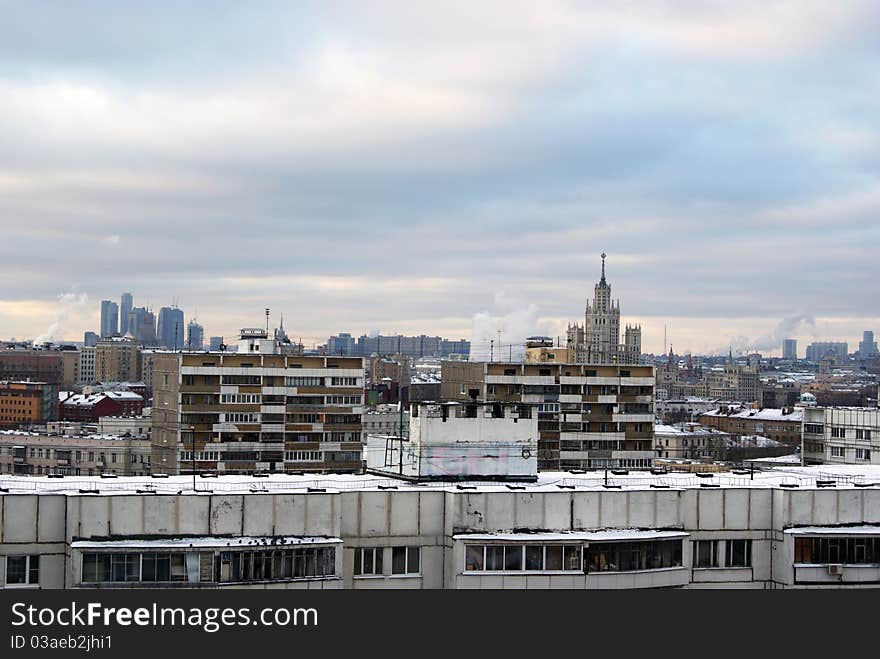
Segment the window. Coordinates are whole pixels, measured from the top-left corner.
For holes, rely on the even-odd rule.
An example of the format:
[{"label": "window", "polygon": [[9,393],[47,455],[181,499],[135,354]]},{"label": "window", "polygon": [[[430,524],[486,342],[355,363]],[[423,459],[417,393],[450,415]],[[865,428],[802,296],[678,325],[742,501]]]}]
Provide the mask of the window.
[{"label": "window", "polygon": [[383,560],[384,548],[379,547],[377,548],[355,548],[354,557],[354,570],[353,574],[356,576],[379,575],[383,575]]},{"label": "window", "polygon": [[659,540],[657,541],[646,541],[607,543],[591,543],[586,549],[585,569],[587,573],[602,572],[635,571],[677,567],[682,566],[682,542],[678,540]]},{"label": "window", "polygon": [[726,546],[726,558],[725,563],[726,567],[751,567],[752,540],[728,540]]},{"label": "window", "polygon": [[320,387],[324,386],[324,377],[298,376],[285,378],[286,386]]},{"label": "window", "polygon": [[465,545],[465,571],[541,572],[552,571],[582,571],[582,545],[519,545],[507,544],[505,545]]},{"label": "window", "polygon": [[402,547],[392,547],[392,574],[398,575],[407,574],[420,574],[420,547],[416,546],[406,546]]},{"label": "window", "polygon": [[702,540],[693,542],[693,567],[698,568],[702,568],[717,567],[717,541]]},{"label": "window", "polygon": [[808,564],[875,564],[880,563],[880,537],[796,537],[794,562]]},{"label": "window", "polygon": [[823,426],[820,424],[804,424],[804,432],[808,434],[819,434],[819,435],[823,434]]},{"label": "window", "polygon": [[351,387],[358,386],[358,377],[331,377],[331,386],[346,386]]},{"label": "window", "polygon": [[856,429],[855,434],[856,432],[856,439],[860,439],[871,440],[871,430],[865,429]]},{"label": "window", "polygon": [[846,430],[847,429],[843,428],[831,427],[831,438],[846,438]]},{"label": "window", "polygon": [[870,460],[871,455],[869,449],[856,449],[855,454],[856,452],[856,460],[863,460],[865,461]]},{"label": "window", "polygon": [[845,454],[845,449],[843,447],[831,446],[831,457],[838,457],[843,458]]},{"label": "window", "polygon": [[39,585],[39,555],[11,555],[6,557],[6,585],[13,585],[18,584],[23,585]]}]

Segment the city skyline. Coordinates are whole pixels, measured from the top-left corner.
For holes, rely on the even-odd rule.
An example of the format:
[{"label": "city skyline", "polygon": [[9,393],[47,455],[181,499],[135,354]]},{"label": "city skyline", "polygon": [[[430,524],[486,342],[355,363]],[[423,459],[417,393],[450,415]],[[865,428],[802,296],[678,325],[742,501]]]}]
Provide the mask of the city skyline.
[{"label": "city skyline", "polygon": [[[609,278],[624,304],[622,322],[642,325],[644,351],[661,353],[664,333],[678,352],[711,352],[732,344],[762,347],[790,319],[802,319],[789,334],[803,345],[813,340],[844,340],[855,346],[864,329],[880,328],[875,286],[880,194],[876,174],[880,130],[873,27],[880,16],[876,3],[738,3],[734,6],[567,4],[452,3],[440,11],[408,12],[399,2],[368,9],[355,2],[258,12],[224,2],[208,15],[193,7],[169,6],[162,12],[98,2],[84,8],[11,6],[0,30],[0,76],[0,215],[11,220],[0,249],[0,273],[17,283],[0,294],[0,336],[34,338],[78,339],[85,329],[96,330],[94,302],[143,290],[155,309],[178,297],[211,334],[233,336],[240,326],[258,324],[264,306],[288,313],[291,335],[323,341],[336,331],[422,333],[468,338],[491,327],[511,336],[526,330],[561,337],[566,324],[580,316],[604,251],[609,254]],[[34,244],[50,255],[34,272]],[[85,295],[90,309],[75,306]]]}]

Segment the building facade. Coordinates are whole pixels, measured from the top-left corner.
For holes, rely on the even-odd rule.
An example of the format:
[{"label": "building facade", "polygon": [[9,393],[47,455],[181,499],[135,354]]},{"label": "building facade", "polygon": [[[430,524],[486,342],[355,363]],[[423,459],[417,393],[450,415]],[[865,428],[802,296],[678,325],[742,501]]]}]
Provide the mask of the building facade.
[{"label": "building facade", "polygon": [[869,464],[880,465],[880,409],[861,407],[813,407],[804,409],[803,428],[803,455],[805,464],[847,464],[860,465]]},{"label": "building facade", "polygon": [[57,419],[57,406],[58,390],[57,386],[41,382],[30,382],[0,381],[0,427],[16,427],[22,425],[42,424]]},{"label": "building facade", "polygon": [[120,476],[148,476],[150,472],[150,443],[148,439],[126,438],[106,436],[82,436],[70,437],[53,435],[18,433],[14,434],[0,433],[0,474],[10,474],[36,476],[54,474],[77,476],[99,476],[103,474],[114,474]]},{"label": "building facade", "polygon": [[102,300],[101,304],[100,321],[100,334],[101,338],[111,337],[119,334],[119,322],[118,313],[119,309],[117,304],[110,300]]},{"label": "building facade", "polygon": [[140,367],[140,349],[138,343],[129,337],[113,337],[100,340],[95,349],[95,381],[128,382],[135,382],[141,380]]},{"label": "building facade", "polygon": [[364,384],[364,365],[361,357],[300,356],[281,353],[281,346],[261,329],[244,329],[236,353],[155,353],[153,365],[153,469],[165,474],[208,471],[228,473],[251,473],[257,471],[335,471],[358,472],[362,470],[362,423]]},{"label": "building facade", "polygon": [[784,339],[783,344],[783,359],[789,361],[797,361],[797,343],[796,339]]},{"label": "building facade", "polygon": [[700,479],[689,474],[604,478],[553,473],[553,481],[517,485],[466,483],[424,486],[390,478],[342,476],[323,477],[273,475],[269,478],[223,477],[193,482],[189,477],[103,479],[65,476],[61,479],[0,477],[0,588],[78,588],[499,589],[563,589],[596,590],[660,588],[875,588],[880,576],[880,492],[874,475],[831,477],[808,467],[793,473],[768,474],[759,482],[728,473]]},{"label": "building facade", "polygon": [[653,365],[611,365],[488,363],[444,361],[442,367],[441,398],[445,401],[511,402],[538,406],[538,470],[616,468],[649,468],[653,463],[654,383]]},{"label": "building facade", "polygon": [[761,409],[732,406],[724,406],[718,409],[700,414],[699,423],[707,427],[717,428],[735,437],[759,435],[780,442],[794,449],[799,448],[801,443],[801,427],[803,420],[804,408]]},{"label": "building facade", "polygon": [[846,342],[815,342],[808,345],[806,349],[806,360],[817,363],[825,359],[831,359],[834,363],[846,362],[848,359],[848,346]]},{"label": "building facade", "polygon": [[619,300],[615,302],[611,296],[611,287],[607,282],[605,276],[605,256],[603,252],[601,278],[594,288],[593,302],[587,301],[584,324],[570,324],[567,330],[567,346],[573,358],[574,363],[599,364],[639,364],[641,355],[641,326],[626,326],[624,343],[620,345],[620,309]]},{"label": "building facade", "polygon": [[133,295],[129,292],[124,292],[121,296],[119,311],[119,334],[123,336],[127,334],[129,330],[130,313],[133,307]]},{"label": "building facade", "polygon": [[159,312],[157,327],[157,339],[159,345],[171,350],[176,350],[183,349],[185,345],[184,340],[185,327],[183,311],[176,307],[162,307]]}]

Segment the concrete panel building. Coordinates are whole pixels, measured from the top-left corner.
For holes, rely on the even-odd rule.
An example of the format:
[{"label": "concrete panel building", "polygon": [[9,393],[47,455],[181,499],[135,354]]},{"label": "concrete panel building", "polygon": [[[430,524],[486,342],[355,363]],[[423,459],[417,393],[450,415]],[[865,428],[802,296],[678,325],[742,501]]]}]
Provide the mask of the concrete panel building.
[{"label": "concrete panel building", "polygon": [[123,476],[146,476],[150,474],[150,441],[145,438],[131,438],[108,434],[72,436],[18,432],[2,432],[0,436],[0,474],[30,475],[34,476],[52,474],[58,475],[93,476],[108,474]]},{"label": "concrete panel building", "polygon": [[515,403],[538,406],[538,466],[539,470],[614,468],[648,468],[653,464],[654,367],[649,365],[613,365],[490,363],[443,361],[441,395],[444,401],[469,401]]},{"label": "concrete panel building", "polygon": [[803,456],[806,464],[851,464],[858,465],[869,464],[880,465],[880,409],[860,407],[814,407],[804,409],[803,426]]},{"label": "concrete panel building", "polygon": [[265,329],[243,329],[236,353],[155,352],[153,362],[153,470],[167,474],[208,471],[228,473],[251,473],[255,471],[338,471],[359,472],[363,469],[361,416],[363,411],[364,377],[363,359],[359,357],[306,356],[283,354],[277,340],[269,339]]},{"label": "concrete panel building", "polygon": [[754,477],[720,473],[703,478],[688,474],[602,476],[553,473],[534,484],[447,483],[431,485],[367,476],[293,476],[196,478],[116,478],[0,476],[0,588],[77,588],[514,589],[748,588],[753,589],[874,587],[880,579],[880,477],[877,468],[839,468],[774,470]]}]

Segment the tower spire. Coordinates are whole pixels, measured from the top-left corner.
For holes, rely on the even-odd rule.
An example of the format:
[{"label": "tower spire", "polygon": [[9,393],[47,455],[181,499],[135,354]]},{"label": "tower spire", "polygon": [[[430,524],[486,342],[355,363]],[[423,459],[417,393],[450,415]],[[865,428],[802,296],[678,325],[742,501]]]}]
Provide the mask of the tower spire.
[{"label": "tower spire", "polygon": [[602,262],[601,269],[601,279],[600,281],[604,282],[605,280],[605,262],[606,254],[603,252],[601,255]]}]

